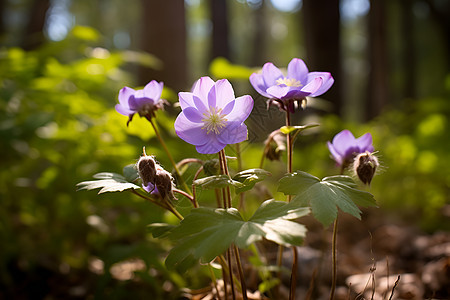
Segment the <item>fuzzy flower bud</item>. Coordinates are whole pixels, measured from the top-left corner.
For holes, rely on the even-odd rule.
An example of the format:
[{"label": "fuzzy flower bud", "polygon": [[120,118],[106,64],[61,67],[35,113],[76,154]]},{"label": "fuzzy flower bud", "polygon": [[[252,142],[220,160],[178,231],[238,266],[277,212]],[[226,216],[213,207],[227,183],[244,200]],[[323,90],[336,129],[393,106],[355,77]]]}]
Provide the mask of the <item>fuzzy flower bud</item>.
[{"label": "fuzzy flower bud", "polygon": [[362,182],[369,185],[374,175],[379,164],[377,157],[372,153],[366,150],[366,152],[358,154],[354,160],[353,165],[353,169],[355,173]]},{"label": "fuzzy flower bud", "polygon": [[136,165],[137,170],[140,177],[142,181],[144,186],[147,186],[149,182],[150,183],[154,183],[156,174],[156,163],[153,156],[148,156],[145,152],[145,147],[143,150],[143,156],[140,157]]},{"label": "fuzzy flower bud", "polygon": [[156,188],[159,192],[160,196],[164,199],[168,196],[171,199],[175,199],[174,195],[173,194],[173,179],[171,174],[167,171],[162,168],[162,167],[158,166],[156,173],[155,180],[155,184]]}]

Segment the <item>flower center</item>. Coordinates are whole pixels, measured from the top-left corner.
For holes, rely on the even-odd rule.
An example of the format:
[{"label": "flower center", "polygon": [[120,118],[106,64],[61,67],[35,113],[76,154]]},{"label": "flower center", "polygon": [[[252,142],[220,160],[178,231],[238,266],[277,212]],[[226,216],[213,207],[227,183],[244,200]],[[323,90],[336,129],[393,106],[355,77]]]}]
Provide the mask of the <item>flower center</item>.
[{"label": "flower center", "polygon": [[294,87],[300,87],[302,86],[301,82],[293,78],[289,78],[283,77],[285,78],[281,78],[276,81],[277,85],[284,85]]},{"label": "flower center", "polygon": [[207,134],[211,133],[209,132],[214,132],[215,134],[219,134],[222,128],[226,127],[227,120],[223,114],[222,113],[222,108],[210,107],[209,111],[203,114],[206,117],[200,121],[204,122],[204,126],[201,128],[207,130]]}]

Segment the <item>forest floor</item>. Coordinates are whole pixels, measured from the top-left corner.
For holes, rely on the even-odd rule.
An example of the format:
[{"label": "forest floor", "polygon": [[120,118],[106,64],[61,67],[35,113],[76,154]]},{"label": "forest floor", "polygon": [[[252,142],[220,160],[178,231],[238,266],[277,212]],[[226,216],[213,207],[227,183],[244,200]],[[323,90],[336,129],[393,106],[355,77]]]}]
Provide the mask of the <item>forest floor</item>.
[{"label": "forest floor", "polygon": [[[414,219],[409,222],[401,221],[376,209],[364,211],[362,222],[347,214],[340,214],[338,218],[337,249],[337,286],[334,300],[363,299],[385,300],[402,299],[420,300],[425,299],[450,299],[450,233],[442,231],[427,233],[414,226]],[[311,299],[316,300],[329,299],[332,276],[331,243],[333,233],[332,226],[326,229],[311,217],[301,218],[301,223],[307,225],[308,231],[304,246],[297,248],[299,260],[296,299]],[[282,283],[276,291],[271,293],[271,299],[289,299],[289,277],[293,254],[293,249],[288,248],[283,251],[283,264],[287,272],[282,277]],[[258,275],[246,270],[246,277],[249,299],[269,299],[257,291]],[[271,261],[276,261],[278,247],[267,242],[259,246]],[[216,299],[215,290],[212,286],[210,292],[187,296],[191,299]]]}]

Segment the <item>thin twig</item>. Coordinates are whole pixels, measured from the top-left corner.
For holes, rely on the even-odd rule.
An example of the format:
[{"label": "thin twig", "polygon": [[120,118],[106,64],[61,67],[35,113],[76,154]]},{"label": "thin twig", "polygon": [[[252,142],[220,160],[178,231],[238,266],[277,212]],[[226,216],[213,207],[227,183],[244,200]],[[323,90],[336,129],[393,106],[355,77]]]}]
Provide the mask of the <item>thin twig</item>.
[{"label": "thin twig", "polygon": [[397,286],[400,280],[400,275],[398,275],[396,282],[395,282],[393,287],[392,290],[391,294],[389,298],[389,300],[392,300],[392,298],[394,294],[395,289]]}]

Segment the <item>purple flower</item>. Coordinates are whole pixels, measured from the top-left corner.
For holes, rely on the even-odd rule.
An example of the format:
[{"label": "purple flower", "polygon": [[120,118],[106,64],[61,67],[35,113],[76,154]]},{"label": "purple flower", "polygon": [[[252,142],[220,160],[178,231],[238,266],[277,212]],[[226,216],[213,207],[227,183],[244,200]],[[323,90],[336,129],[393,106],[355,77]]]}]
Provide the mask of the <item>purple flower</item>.
[{"label": "purple flower", "polygon": [[307,67],[303,60],[297,58],[293,58],[288,65],[287,70],[287,76],[285,76],[276,66],[269,62],[264,65],[261,73],[253,73],[250,77],[250,82],[257,92],[263,96],[269,98],[269,104],[277,104],[281,109],[294,112],[294,101],[300,102],[308,96],[315,97],[323,94],[331,87],[334,82],[333,78],[329,72],[309,72]]},{"label": "purple flower", "polygon": [[247,95],[236,98],[232,87],[228,80],[224,79],[214,82],[210,77],[202,77],[194,85],[192,92],[179,92],[179,100],[182,110],[178,116],[174,124],[177,135],[186,142],[196,146],[196,150],[200,153],[205,154],[211,154],[216,153],[223,149],[227,144],[233,144],[241,142],[247,139],[248,133],[246,125],[243,123],[247,118],[251,112],[253,107],[253,100],[251,96]]},{"label": "purple flower", "polygon": [[372,144],[372,137],[370,133],[367,133],[360,137],[356,139],[353,135],[349,130],[344,130],[334,136],[332,143],[328,142],[327,144],[330,151],[334,159],[338,165],[344,168],[351,164],[356,156],[361,153],[369,152],[373,152],[374,148]]},{"label": "purple flower", "polygon": [[144,116],[148,118],[154,117],[155,111],[163,108],[164,100],[160,99],[163,88],[163,83],[152,80],[141,90],[135,90],[129,87],[125,87],[120,90],[118,98],[120,103],[115,106],[116,111],[121,114],[129,117],[129,120],[127,122],[127,126],[132,119],[135,113],[138,113],[141,117]]}]

